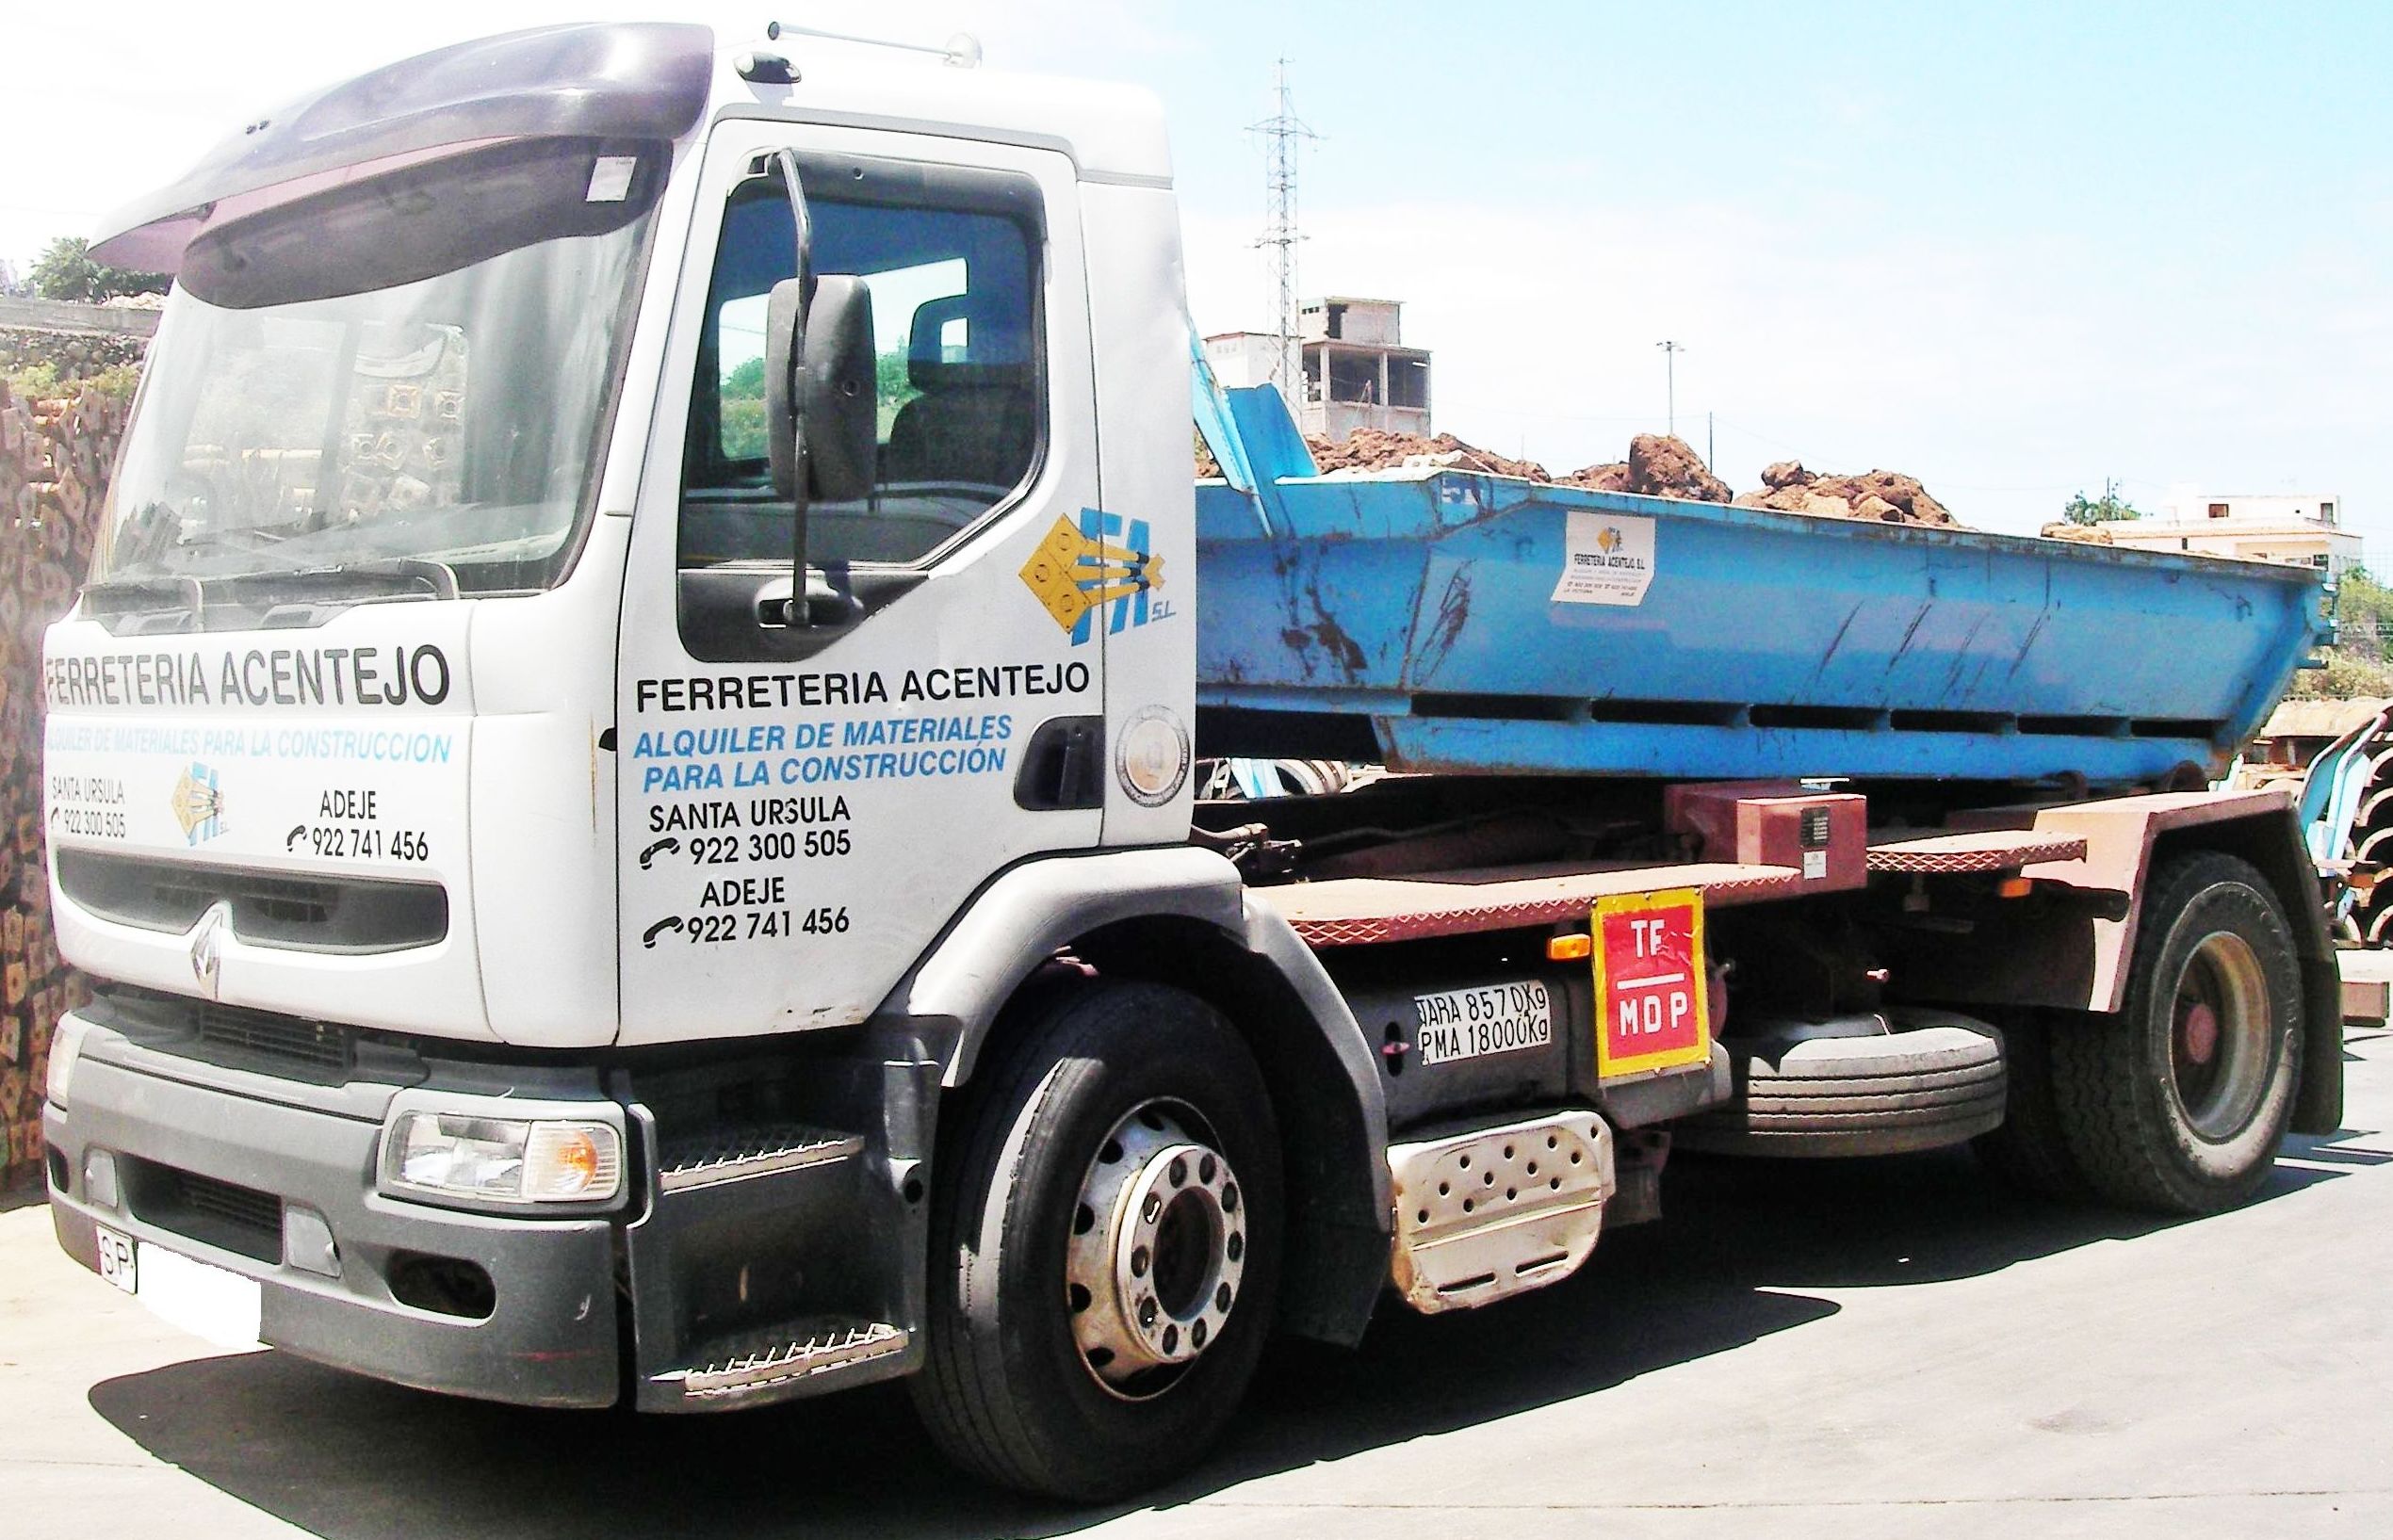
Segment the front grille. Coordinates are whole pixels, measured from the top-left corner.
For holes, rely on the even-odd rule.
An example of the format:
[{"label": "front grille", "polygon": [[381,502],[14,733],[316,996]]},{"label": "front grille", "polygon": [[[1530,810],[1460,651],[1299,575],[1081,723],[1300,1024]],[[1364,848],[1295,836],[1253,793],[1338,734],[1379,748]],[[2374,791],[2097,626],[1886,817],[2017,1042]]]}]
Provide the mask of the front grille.
[{"label": "front grille", "polygon": [[76,904],[104,918],[135,927],[183,935],[220,901],[227,905],[232,932],[248,944],[290,949],[357,954],[384,952],[433,945],[448,935],[448,895],[439,883],[340,877],[304,877],[106,851],[62,851],[57,853],[58,887]]},{"label": "front grille", "polygon": [[288,1066],[334,1076],[346,1076],[353,1061],[353,1035],[347,1029],[325,1023],[211,1002],[196,1007],[197,1036],[202,1043],[235,1054],[266,1058]]},{"label": "front grille", "polygon": [[162,1229],[263,1261],[280,1262],[282,1255],[282,1201],[272,1194],[155,1161],[136,1159],[127,1162],[126,1196],[135,1216]]}]

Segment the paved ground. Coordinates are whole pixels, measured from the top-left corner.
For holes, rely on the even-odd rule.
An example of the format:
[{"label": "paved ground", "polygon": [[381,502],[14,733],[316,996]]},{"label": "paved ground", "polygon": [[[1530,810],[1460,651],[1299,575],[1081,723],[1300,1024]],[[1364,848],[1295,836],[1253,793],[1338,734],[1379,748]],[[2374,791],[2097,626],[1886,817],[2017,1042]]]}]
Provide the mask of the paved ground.
[{"label": "paved ground", "polygon": [[1608,1237],[1579,1278],[1512,1305],[1445,1320],[1386,1319],[1357,1355],[1290,1351],[1274,1361],[1245,1426],[1195,1478],[1148,1505],[1094,1515],[1059,1512],[984,1491],[947,1473],[922,1446],[899,1395],[880,1393],[718,1419],[671,1421],[493,1408],[380,1386],[271,1354],[213,1356],[59,1256],[39,1206],[0,1214],[0,1532],[18,1537],[199,1540],[309,1532],[337,1540],[865,1534],[952,1538],[1026,1534],[1427,1536],[2079,1534],[2380,1536],[2393,1532],[2393,1466],[2380,1447],[2393,1359],[2393,1036],[2354,1034],[2347,1131],[2291,1149],[2258,1203],[2192,1224],[2040,1210],[1990,1194],[1965,1157],[1923,1157],[1822,1168],[1673,1167],[1667,1223]]}]

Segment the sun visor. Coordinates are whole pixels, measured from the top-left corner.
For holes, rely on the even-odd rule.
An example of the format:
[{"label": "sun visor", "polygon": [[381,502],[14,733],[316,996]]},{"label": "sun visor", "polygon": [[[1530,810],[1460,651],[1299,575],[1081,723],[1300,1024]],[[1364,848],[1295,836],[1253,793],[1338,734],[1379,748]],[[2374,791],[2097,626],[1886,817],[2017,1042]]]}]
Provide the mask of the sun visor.
[{"label": "sun visor", "polygon": [[180,180],[122,208],[105,221],[90,253],[101,265],[139,271],[174,273],[195,236],[244,217],[404,167],[507,140],[538,138],[670,140],[691,130],[703,113],[711,82],[713,43],[710,28],[688,24],[622,24],[556,26],[521,31],[428,53],[339,84],[265,117],[214,150]]}]

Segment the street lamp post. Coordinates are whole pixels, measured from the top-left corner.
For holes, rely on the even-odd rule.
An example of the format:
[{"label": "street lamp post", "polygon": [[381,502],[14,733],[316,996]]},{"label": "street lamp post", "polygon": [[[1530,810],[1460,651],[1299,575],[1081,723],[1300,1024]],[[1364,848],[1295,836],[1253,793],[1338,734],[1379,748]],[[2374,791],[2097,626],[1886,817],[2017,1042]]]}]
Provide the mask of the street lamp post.
[{"label": "street lamp post", "polygon": [[1674,366],[1676,353],[1685,350],[1684,346],[1672,340],[1664,340],[1655,345],[1666,353],[1667,420],[1669,432],[1675,437],[1675,409]]}]

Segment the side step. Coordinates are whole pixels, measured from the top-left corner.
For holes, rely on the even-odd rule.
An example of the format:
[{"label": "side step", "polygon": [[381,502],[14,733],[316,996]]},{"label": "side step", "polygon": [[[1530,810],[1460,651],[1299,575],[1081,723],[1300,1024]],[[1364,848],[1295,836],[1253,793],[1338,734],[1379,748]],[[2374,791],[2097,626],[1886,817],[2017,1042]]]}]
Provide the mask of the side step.
[{"label": "side step", "polygon": [[730,1403],[748,1399],[773,1400],[789,1394],[795,1382],[906,1352],[911,1335],[904,1329],[887,1322],[824,1318],[717,1341],[709,1345],[703,1364],[656,1376],[652,1383],[678,1385],[685,1401]]},{"label": "side step", "polygon": [[1518,1122],[1392,1145],[1388,1152],[1397,1208],[1392,1280],[1409,1305],[1425,1314],[1473,1307],[1560,1281],[1576,1270],[1595,1247],[1605,1205],[1618,1188],[1612,1130],[1595,1112],[1573,1109]]},{"label": "side step", "polygon": [[865,1146],[862,1137],[794,1124],[787,1124],[710,1134],[696,1140],[667,1142],[660,1153],[658,1178],[659,1191],[669,1193],[840,1161],[859,1154]]}]

